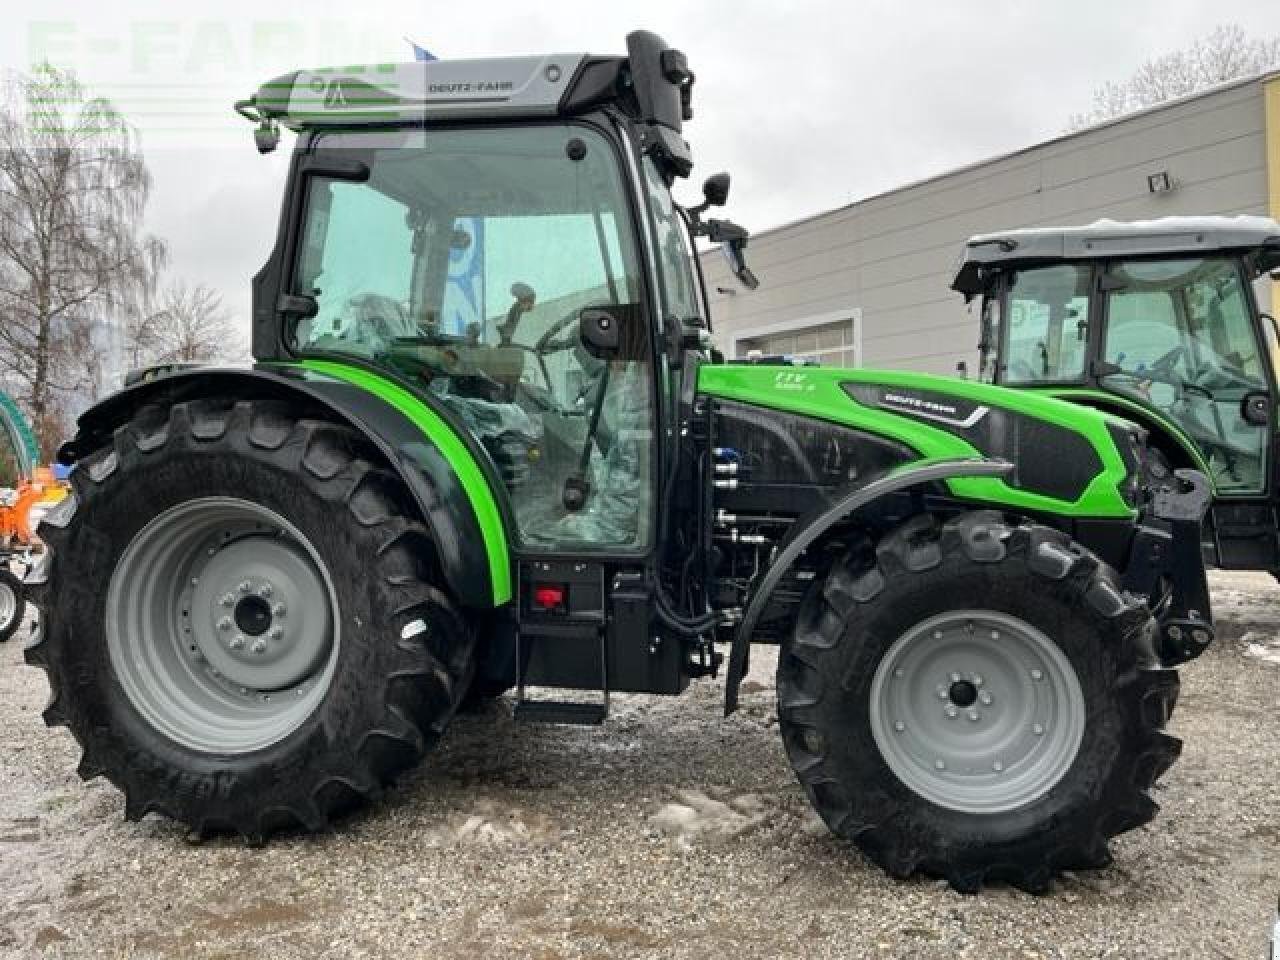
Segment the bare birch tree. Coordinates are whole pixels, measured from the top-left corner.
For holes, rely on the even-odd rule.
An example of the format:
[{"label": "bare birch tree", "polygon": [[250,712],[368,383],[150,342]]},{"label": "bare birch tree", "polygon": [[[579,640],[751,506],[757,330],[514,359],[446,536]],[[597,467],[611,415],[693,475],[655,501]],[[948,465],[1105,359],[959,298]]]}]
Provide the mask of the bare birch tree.
[{"label": "bare birch tree", "polygon": [[139,313],[128,322],[127,343],[130,367],[135,368],[151,365],[185,363],[221,363],[239,361],[247,350],[246,342],[218,293],[202,283],[191,286],[177,281],[165,288],[155,309]]},{"label": "bare birch tree", "polygon": [[45,65],[29,75],[10,75],[0,86],[0,382],[9,386],[32,419],[45,456],[49,454],[69,427],[73,410],[104,386],[94,375],[111,336],[111,326],[146,302],[164,258],[163,243],[142,233],[141,221],[151,182],[134,132],[110,102],[89,97],[71,74]]},{"label": "bare birch tree", "polygon": [[1186,48],[1147,60],[1130,78],[1120,82],[1108,82],[1095,89],[1091,109],[1070,118],[1068,128],[1074,130],[1191,94],[1222,83],[1280,68],[1280,36],[1267,39],[1250,38],[1238,24],[1218,26],[1209,34]]}]

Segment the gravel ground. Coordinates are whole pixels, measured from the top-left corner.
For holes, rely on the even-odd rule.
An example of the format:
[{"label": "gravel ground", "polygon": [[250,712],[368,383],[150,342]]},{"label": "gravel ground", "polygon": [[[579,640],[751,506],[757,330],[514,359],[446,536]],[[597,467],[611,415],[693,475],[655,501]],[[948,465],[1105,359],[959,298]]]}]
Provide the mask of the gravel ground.
[{"label": "gravel ground", "polygon": [[1061,878],[1052,896],[1036,898],[1002,886],[968,898],[923,878],[899,884],[831,837],[813,817],[785,761],[776,728],[771,651],[759,649],[740,714],[720,717],[720,685],[703,681],[681,699],[621,697],[603,730],[514,726],[505,703],[457,721],[442,748],[381,804],[322,836],[280,838],[258,851],[228,840],[190,846],[178,825],[152,817],[137,825],[122,822],[122,799],[104,780],[83,786],[73,773],[79,753],[66,731],[46,732],[38,717],[48,695],[42,672],[21,666],[21,643],[0,646],[0,956],[213,957],[225,958],[414,957],[446,958],[705,957],[1257,958],[1263,956],[1280,886],[1280,821],[1274,805],[1280,755],[1280,590],[1269,577],[1234,575],[1213,581],[1222,642],[1183,672],[1182,697],[1172,730],[1186,741],[1185,752],[1155,792],[1164,810],[1154,823],[1115,841],[1113,868]]}]

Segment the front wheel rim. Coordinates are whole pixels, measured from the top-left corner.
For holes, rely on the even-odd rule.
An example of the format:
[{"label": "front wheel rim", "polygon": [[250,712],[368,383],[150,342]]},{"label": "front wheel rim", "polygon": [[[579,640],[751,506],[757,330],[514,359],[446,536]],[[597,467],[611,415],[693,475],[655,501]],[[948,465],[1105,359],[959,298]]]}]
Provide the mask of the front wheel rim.
[{"label": "front wheel rim", "polygon": [[126,547],[113,573],[106,599],[106,635],[112,669],[131,704],[155,730],[182,746],[202,753],[237,754],[260,750],[289,736],[310,717],[326,694],[334,675],[340,639],[338,604],[327,568],[313,545],[293,524],[266,506],[235,498],[214,497],[190,500],[167,509],[145,526]]},{"label": "front wheel rim", "polygon": [[1076,759],[1085,730],[1086,705],[1077,675],[1061,648],[1040,630],[1020,618],[987,609],[946,612],[915,625],[893,642],[874,674],[870,697],[871,731],[884,760],[896,777],[917,794],[940,807],[972,814],[1001,814],[1035,803],[1061,781]]}]

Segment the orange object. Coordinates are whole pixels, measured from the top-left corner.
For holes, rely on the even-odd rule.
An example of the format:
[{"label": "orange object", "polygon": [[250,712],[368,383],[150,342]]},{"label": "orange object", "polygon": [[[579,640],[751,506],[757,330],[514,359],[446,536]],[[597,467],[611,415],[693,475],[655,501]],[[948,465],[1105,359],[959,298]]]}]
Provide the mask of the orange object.
[{"label": "orange object", "polygon": [[66,485],[57,481],[49,467],[36,467],[30,481],[22,480],[16,490],[16,498],[10,506],[0,506],[0,544],[6,544],[10,547],[24,547],[39,544],[34,530],[47,510],[68,496],[68,489]]}]

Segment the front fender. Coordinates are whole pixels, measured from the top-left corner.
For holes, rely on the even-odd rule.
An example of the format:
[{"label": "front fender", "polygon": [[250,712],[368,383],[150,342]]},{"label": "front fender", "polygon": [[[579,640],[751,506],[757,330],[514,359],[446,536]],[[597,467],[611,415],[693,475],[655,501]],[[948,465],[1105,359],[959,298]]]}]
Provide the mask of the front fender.
[{"label": "front fender", "polygon": [[136,383],[85,412],[79,420],[77,436],[59,450],[59,462],[69,465],[109,443],[112,433],[145,405],[159,401],[178,402],[199,397],[220,397],[230,399],[278,399],[312,415],[350,426],[372,444],[404,482],[432,533],[446,585],[462,605],[481,610],[508,603],[512,595],[510,554],[495,491],[498,487],[482,450],[473,450],[469,438],[426,400],[386,378],[334,363],[313,369],[294,367],[243,369],[196,368],[166,373]]},{"label": "front fender", "polygon": [[957,478],[1002,477],[1012,472],[1015,466],[1007,461],[979,459],[948,459],[915,462],[887,470],[839,498],[829,507],[795,525],[774,554],[758,585],[751,595],[741,623],[733,639],[726,679],[725,714],[729,715],[737,709],[739,688],[745,670],[748,646],[757,621],[766,608],[774,590],[801,554],[825,534],[860,510],[887,496],[915,486]]}]

